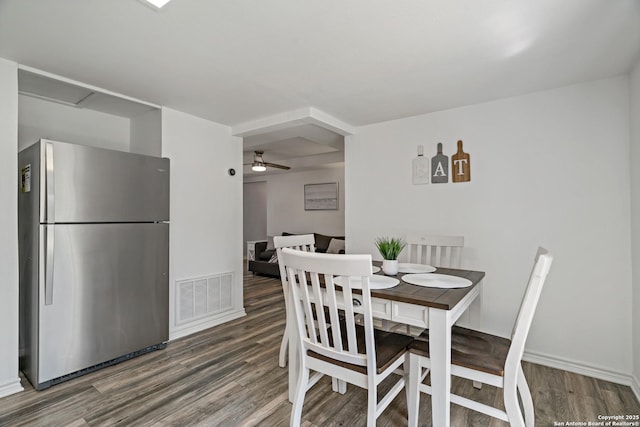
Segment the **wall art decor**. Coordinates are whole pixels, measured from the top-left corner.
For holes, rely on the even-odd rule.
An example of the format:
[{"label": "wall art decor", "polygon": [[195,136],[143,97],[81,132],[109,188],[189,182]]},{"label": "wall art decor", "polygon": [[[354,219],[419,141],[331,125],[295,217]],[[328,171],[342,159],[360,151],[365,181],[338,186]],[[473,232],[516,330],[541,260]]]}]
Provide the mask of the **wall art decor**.
[{"label": "wall art decor", "polygon": [[463,152],[463,141],[458,139],[457,146],[457,152],[451,157],[452,163],[452,182],[455,183],[463,182],[467,182],[471,181],[470,168],[470,154]]},{"label": "wall art decor", "polygon": [[442,151],[442,143],[437,143],[437,153],[431,160],[431,182],[435,184],[436,183],[448,183],[449,170],[448,163],[449,159],[448,156],[444,155]]},{"label": "wall art decor", "polygon": [[308,184],[304,185],[304,209],[312,211],[315,210],[338,210],[338,182],[332,183]]},{"label": "wall art decor", "polygon": [[424,157],[423,152],[423,145],[418,145],[418,156],[412,160],[412,182],[414,185],[425,184],[429,184],[429,162],[428,158]]}]

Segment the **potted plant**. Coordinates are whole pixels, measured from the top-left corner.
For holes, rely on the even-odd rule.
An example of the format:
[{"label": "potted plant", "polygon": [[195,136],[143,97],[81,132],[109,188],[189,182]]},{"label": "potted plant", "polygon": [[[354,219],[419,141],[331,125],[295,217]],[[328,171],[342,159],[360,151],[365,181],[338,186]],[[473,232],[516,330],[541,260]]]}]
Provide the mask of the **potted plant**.
[{"label": "potted plant", "polygon": [[382,270],[387,275],[396,275],[398,272],[398,262],[397,258],[406,245],[403,239],[392,237],[380,237],[375,239],[375,244],[383,258]]}]

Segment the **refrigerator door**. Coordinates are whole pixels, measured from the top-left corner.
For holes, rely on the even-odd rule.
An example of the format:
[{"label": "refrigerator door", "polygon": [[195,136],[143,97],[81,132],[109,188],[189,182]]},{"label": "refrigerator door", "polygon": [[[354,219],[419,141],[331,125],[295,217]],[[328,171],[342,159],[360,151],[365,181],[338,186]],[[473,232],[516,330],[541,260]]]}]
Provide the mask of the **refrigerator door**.
[{"label": "refrigerator door", "polygon": [[[40,140],[40,165],[39,176],[41,189],[40,202],[41,223],[130,222],[160,222],[169,220],[169,159],[46,140]],[[39,175],[33,174],[33,180]]]},{"label": "refrigerator door", "polygon": [[[168,265],[169,224],[163,223],[145,223],[141,224],[61,224],[40,226],[40,235],[54,237],[53,260],[47,255],[46,241],[41,243],[40,281],[38,302],[40,315],[38,320],[39,332],[38,379],[30,378],[34,385],[83,369],[168,340],[169,308]],[[47,271],[52,273],[52,281],[46,284]]]}]

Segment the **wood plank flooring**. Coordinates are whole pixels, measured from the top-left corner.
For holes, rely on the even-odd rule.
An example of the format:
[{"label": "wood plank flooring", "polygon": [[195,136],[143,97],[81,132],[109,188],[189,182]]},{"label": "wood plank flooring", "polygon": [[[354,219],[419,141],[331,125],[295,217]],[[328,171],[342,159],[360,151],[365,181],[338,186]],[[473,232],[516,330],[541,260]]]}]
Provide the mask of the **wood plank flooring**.
[{"label": "wood plank flooring", "polygon": [[[246,317],[207,330],[169,343],[166,349],[154,352],[61,384],[39,393],[23,378],[24,392],[0,399],[0,426],[254,426],[277,426],[288,425],[291,406],[287,399],[287,370],[278,367],[278,351],[284,324],[284,303],[279,280],[264,277],[247,275],[244,282]],[[531,388],[536,410],[536,426],[553,426],[555,422],[580,421],[598,421],[598,415],[640,415],[640,405],[628,387],[525,362],[524,369]],[[307,394],[303,410],[303,426],[360,426],[366,423],[366,396],[365,391],[350,385],[346,395],[331,392],[331,382],[325,378]],[[451,417],[452,426],[505,426],[503,422],[452,404]],[[484,402],[500,405],[501,391],[486,385],[478,392],[470,383],[454,378],[453,392],[469,395]],[[378,420],[378,426],[402,426],[407,424],[405,398],[402,392]],[[422,426],[430,426],[430,397],[422,395],[420,422]]]}]

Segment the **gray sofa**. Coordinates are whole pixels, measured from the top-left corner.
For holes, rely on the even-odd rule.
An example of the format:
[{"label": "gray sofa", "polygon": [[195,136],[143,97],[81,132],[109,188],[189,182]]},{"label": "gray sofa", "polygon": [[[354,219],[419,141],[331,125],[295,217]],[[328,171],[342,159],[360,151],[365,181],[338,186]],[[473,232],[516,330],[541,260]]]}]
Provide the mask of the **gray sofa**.
[{"label": "gray sofa", "polygon": [[[260,274],[280,278],[280,273],[279,266],[277,262],[276,253],[275,249],[267,249],[267,242],[260,242],[255,244],[255,260],[249,260],[248,270],[253,272],[255,274]],[[317,233],[314,233],[316,252],[326,253],[332,239],[344,240],[345,236],[330,236]],[[283,236],[298,234],[312,234],[310,233],[292,233],[282,232]],[[344,249],[339,252],[344,254]]]}]

